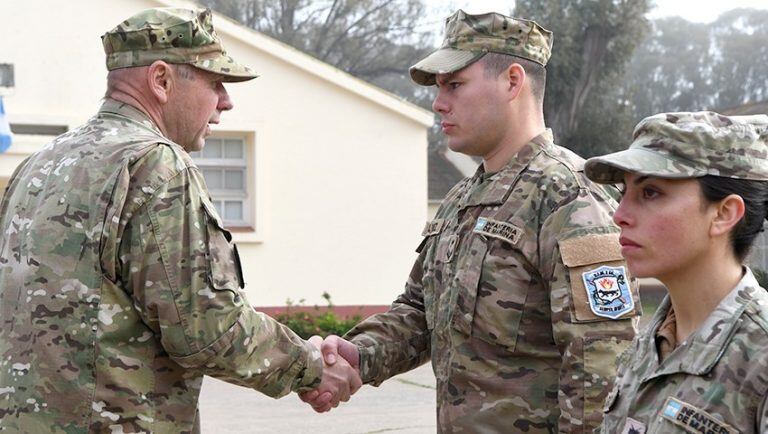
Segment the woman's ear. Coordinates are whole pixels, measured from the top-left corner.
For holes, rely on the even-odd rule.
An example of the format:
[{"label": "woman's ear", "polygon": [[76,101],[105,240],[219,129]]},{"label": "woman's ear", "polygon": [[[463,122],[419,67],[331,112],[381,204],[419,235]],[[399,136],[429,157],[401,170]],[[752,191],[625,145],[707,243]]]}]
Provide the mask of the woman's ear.
[{"label": "woman's ear", "polygon": [[742,197],[735,194],[731,194],[713,205],[715,208],[715,215],[710,227],[710,235],[717,236],[729,233],[741,220],[745,213],[745,205]]}]

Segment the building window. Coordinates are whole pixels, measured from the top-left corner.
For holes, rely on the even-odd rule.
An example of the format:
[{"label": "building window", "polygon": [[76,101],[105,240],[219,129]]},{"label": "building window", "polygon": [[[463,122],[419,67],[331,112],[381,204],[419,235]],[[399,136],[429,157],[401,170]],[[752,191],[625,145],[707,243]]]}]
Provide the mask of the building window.
[{"label": "building window", "polygon": [[253,201],[254,192],[249,187],[249,150],[245,138],[212,136],[206,139],[205,147],[200,151],[190,153],[203,175],[215,206],[225,226],[233,228],[254,228],[255,224],[251,205]]},{"label": "building window", "polygon": [[0,88],[6,88],[10,89],[14,87],[15,84],[14,79],[14,65],[6,63],[0,63]]}]

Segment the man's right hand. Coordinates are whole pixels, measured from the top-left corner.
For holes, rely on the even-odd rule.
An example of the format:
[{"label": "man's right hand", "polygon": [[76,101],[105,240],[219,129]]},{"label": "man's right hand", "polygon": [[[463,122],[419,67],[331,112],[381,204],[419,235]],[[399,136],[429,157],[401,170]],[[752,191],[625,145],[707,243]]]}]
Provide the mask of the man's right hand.
[{"label": "man's right hand", "polygon": [[335,335],[329,335],[322,343],[320,348],[325,362],[330,365],[333,365],[340,356],[355,369],[359,372],[359,367],[360,359],[358,347],[354,344],[342,338]]},{"label": "man's right hand", "polygon": [[[339,402],[345,402],[361,387],[362,383],[359,374],[359,352],[357,346],[352,343],[334,335],[330,335],[319,346],[324,358],[324,370],[321,385],[315,390],[299,394],[301,400],[311,405],[316,412],[325,412],[338,406]],[[310,341],[317,346],[320,340],[319,336],[313,336]]]},{"label": "man's right hand", "polygon": [[359,355],[355,360],[355,365],[349,364],[343,356],[351,351],[342,343],[343,349],[341,361],[338,357],[340,350],[334,339],[327,344],[329,338],[334,338],[354,347],[355,354],[357,354],[357,347],[350,343],[336,336],[330,336],[321,344],[320,336],[314,336],[308,340],[323,351],[324,365],[323,374],[320,386],[313,391],[301,393],[299,398],[312,406],[315,411],[319,413],[326,412],[338,406],[340,402],[346,402],[361,387],[362,383],[359,374]]}]

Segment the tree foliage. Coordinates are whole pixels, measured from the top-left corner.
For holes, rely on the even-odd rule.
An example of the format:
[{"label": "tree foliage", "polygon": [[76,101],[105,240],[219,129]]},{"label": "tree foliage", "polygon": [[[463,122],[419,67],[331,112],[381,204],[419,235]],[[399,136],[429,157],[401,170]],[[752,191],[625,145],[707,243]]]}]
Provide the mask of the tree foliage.
[{"label": "tree foliage", "polygon": [[627,131],[631,132],[632,113],[622,88],[622,79],[633,52],[649,27],[645,16],[650,8],[650,0],[517,0],[515,15],[532,19],[554,32],[554,43],[552,56],[547,66],[547,83],[545,101],[545,118],[549,126],[553,128],[559,143],[587,156],[618,148],[626,141]]},{"label": "tree foliage", "polygon": [[761,102],[768,99],[768,43],[768,10],[737,9],[722,14],[714,23],[692,23],[677,17],[661,19],[653,22],[653,30],[635,54],[626,80],[634,85],[633,108],[637,117],[668,111],[722,110],[751,102]]},{"label": "tree foliage", "polygon": [[[657,20],[651,25],[645,17],[651,6],[651,0],[518,0],[513,15],[533,19],[554,32],[553,54],[547,66],[545,117],[560,143],[585,156],[600,154],[625,148],[629,143],[633,126],[643,117],[662,111],[722,109],[768,99],[768,22],[768,11],[743,9],[727,12],[712,24],[691,23],[676,17]],[[423,0],[201,0],[205,4],[252,28],[428,109],[434,96],[434,89],[414,85],[408,77],[408,68],[434,49],[435,36],[443,17],[429,16]],[[430,147],[443,146],[443,137],[437,126],[430,130]]]},{"label": "tree foliage", "polygon": [[434,27],[424,23],[425,7],[423,0],[204,0],[203,3],[251,28],[292,46],[353,75],[422,105],[427,103],[429,94],[411,83],[408,77],[408,68],[433,49]]}]

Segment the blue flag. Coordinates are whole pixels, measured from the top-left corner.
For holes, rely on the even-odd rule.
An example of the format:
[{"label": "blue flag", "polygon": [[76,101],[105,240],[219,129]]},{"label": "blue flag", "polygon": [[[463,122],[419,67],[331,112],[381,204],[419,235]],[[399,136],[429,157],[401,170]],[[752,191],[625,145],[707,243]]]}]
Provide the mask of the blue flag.
[{"label": "blue flag", "polygon": [[5,111],[2,98],[0,95],[0,153],[4,152],[10,147],[12,139],[12,135],[9,123],[6,117]]}]

